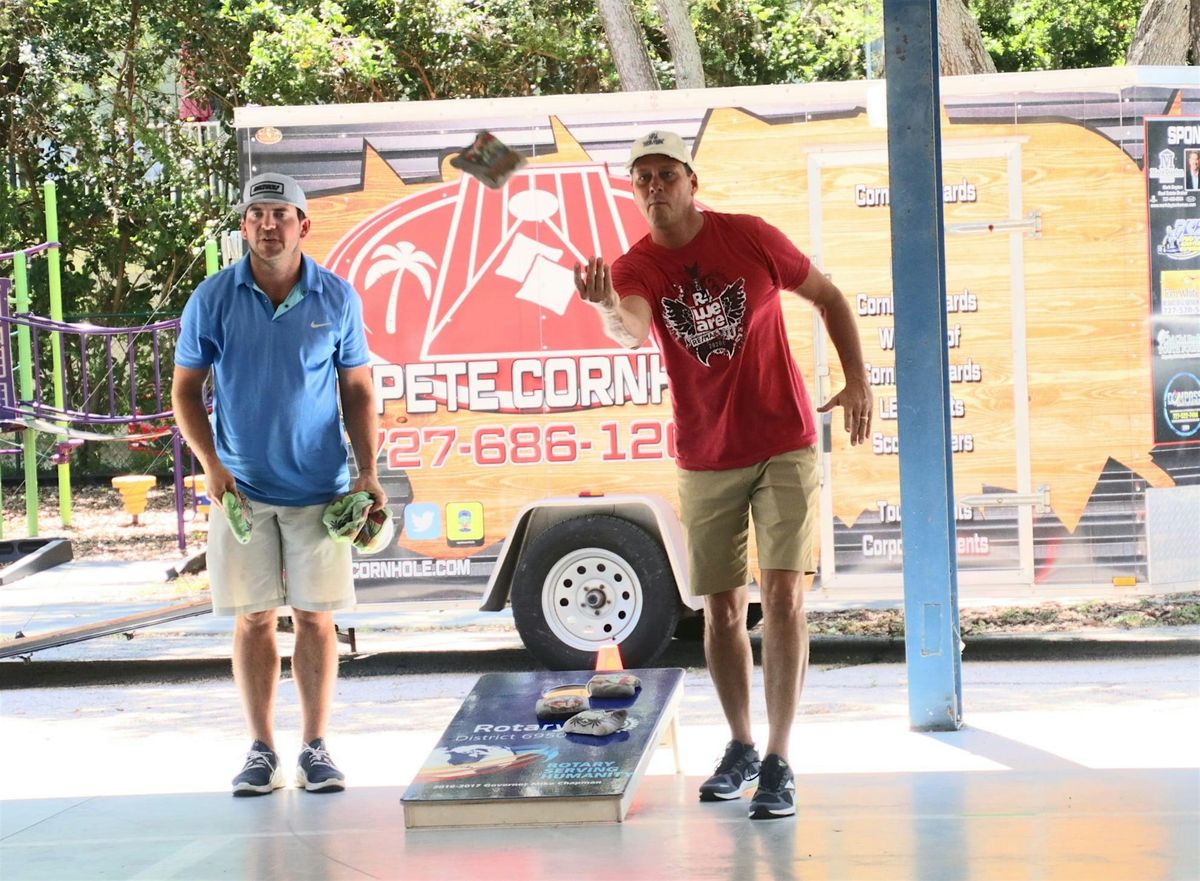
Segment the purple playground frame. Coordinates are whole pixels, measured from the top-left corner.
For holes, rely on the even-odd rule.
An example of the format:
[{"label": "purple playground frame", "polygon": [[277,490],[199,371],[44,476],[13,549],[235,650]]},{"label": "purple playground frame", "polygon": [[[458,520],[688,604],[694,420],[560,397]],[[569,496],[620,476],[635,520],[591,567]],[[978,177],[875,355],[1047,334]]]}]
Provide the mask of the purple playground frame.
[{"label": "purple playground frame", "polygon": [[[169,393],[164,391],[162,358],[172,356],[180,319],[172,319],[134,327],[105,327],[82,323],[65,323],[28,313],[10,314],[8,303],[12,280],[0,277],[0,431],[29,430],[55,431],[61,426],[44,423],[65,423],[61,432],[88,440],[122,441],[171,435],[179,552],[186,552],[183,493],[183,442],[177,427],[149,433],[110,435],[81,431],[76,426],[129,426],[149,420],[173,419]],[[32,370],[32,396],[26,400],[19,395],[10,341],[19,328],[26,328],[30,338],[32,365],[43,365],[44,341],[57,334],[60,340],[59,355],[63,407],[46,402],[55,392],[43,380],[43,370]],[[152,363],[153,386],[141,391],[141,402],[149,404],[150,412],[139,410],[138,355]],[[59,245],[49,242],[16,252],[0,254],[0,261],[20,253],[31,256]],[[89,377],[89,367],[102,365],[104,381],[95,384]],[[72,384],[67,366],[74,363],[78,381]]]}]

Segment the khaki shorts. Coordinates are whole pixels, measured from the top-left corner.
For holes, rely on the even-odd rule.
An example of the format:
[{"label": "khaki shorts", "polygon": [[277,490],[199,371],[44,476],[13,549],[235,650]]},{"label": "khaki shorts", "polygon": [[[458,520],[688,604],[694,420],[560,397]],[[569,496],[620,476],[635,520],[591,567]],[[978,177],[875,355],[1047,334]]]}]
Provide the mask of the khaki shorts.
[{"label": "khaki shorts", "polygon": [[692,594],[702,596],[723,592],[750,583],[748,556],[749,515],[753,516],[759,568],[813,572],[812,551],[818,494],[817,448],[813,446],[781,454],[749,467],[714,471],[677,470],[681,517],[686,534]]},{"label": "khaki shorts", "polygon": [[351,564],[351,545],[332,541],[321,519],[325,504],[289,508],[250,500],[252,520],[251,541],[244,545],[237,543],[220,506],[213,506],[209,527],[207,558],[214,614],[228,616],[242,615],[287,605],[303,611],[327,611],[352,607],[355,603]]}]

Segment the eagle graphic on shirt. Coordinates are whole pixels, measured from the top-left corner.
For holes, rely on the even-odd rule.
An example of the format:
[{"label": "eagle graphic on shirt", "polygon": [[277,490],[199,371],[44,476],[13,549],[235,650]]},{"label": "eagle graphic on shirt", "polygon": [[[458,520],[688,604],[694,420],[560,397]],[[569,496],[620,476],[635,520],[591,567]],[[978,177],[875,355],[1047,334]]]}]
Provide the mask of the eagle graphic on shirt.
[{"label": "eagle graphic on shirt", "polygon": [[743,277],[726,285],[719,295],[712,295],[694,274],[691,304],[687,303],[688,293],[678,286],[679,297],[662,299],[662,312],[665,324],[675,338],[707,368],[713,355],[724,354],[730,358],[735,355],[744,338],[744,316],[746,305],[745,283]]}]

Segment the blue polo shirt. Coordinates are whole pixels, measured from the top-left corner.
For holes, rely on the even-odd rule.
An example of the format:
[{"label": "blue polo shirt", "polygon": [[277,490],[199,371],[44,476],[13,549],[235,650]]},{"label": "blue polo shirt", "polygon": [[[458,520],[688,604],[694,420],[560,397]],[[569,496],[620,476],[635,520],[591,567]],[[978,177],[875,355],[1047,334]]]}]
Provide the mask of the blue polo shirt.
[{"label": "blue polo shirt", "polygon": [[303,255],[300,282],[278,309],[253,281],[248,254],[242,261],[206,279],[196,289],[184,309],[175,356],[176,365],[196,369],[212,369],[214,375],[213,430],[217,454],[236,479],[241,490],[252,499],[278,505],[295,506],[323,503],[349,489],[346,445],[338,408],[337,369],[361,366],[369,362],[360,297],[349,283]]}]

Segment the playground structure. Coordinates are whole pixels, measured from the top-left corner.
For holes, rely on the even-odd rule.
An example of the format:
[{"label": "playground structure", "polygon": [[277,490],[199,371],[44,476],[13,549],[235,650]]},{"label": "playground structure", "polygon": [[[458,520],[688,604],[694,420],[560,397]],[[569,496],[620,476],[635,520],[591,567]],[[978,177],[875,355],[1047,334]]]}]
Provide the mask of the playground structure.
[{"label": "playground structure", "polygon": [[[56,196],[53,182],[44,184],[46,242],[0,254],[0,264],[12,262],[12,278],[0,278],[0,433],[20,432],[22,443],[4,447],[4,454],[23,456],[28,538],[38,536],[38,468],[37,433],[46,433],[57,438],[48,459],[57,467],[60,518],[64,528],[71,526],[72,510],[70,452],[85,442],[123,442],[135,444],[169,437],[173,463],[173,481],[179,551],[186,552],[183,439],[172,422],[169,391],[164,390],[164,370],[169,377],[179,322],[177,318],[131,327],[104,327],[86,323],[70,323],[63,321]],[[28,272],[29,260],[46,258],[50,301],[50,317],[32,314]],[[219,269],[218,246],[210,239],[204,249],[208,275]],[[190,476],[194,485],[194,462],[190,462]]]}]

